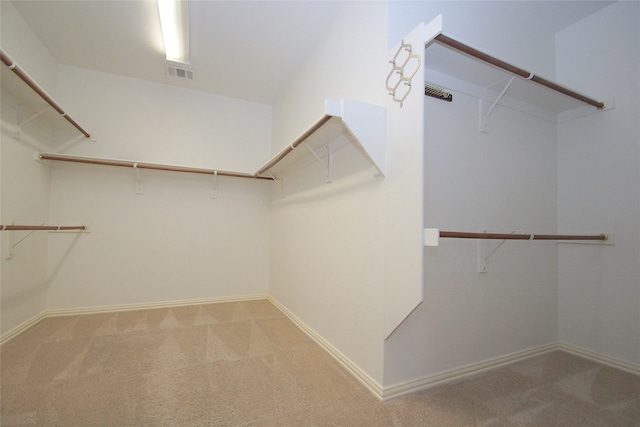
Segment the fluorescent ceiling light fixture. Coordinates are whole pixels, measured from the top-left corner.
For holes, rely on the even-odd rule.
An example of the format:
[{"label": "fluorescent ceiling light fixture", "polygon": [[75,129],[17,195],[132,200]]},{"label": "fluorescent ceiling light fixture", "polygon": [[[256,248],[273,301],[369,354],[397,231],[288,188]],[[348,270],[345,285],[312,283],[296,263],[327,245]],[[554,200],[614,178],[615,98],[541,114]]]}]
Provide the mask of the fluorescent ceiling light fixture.
[{"label": "fluorescent ceiling light fixture", "polygon": [[186,64],[190,64],[189,41],[189,27],[188,4],[188,0],[157,0],[163,37],[166,56],[166,60]]}]

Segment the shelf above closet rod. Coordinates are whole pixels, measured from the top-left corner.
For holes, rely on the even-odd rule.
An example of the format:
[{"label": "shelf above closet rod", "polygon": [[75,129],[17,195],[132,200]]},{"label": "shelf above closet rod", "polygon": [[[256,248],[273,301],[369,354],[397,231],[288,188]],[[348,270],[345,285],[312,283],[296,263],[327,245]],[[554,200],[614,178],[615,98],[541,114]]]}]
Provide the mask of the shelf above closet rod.
[{"label": "shelf above closet rod", "polygon": [[545,234],[514,234],[492,233],[457,232],[453,231],[439,231],[439,237],[444,238],[482,239],[507,240],[570,240],[605,241],[609,240],[607,234],[591,235],[567,235]]},{"label": "shelf above closet rod", "polygon": [[52,226],[42,225],[38,226],[26,225],[0,225],[0,231],[87,231],[88,227],[84,225],[74,226]]},{"label": "shelf above closet rod", "polygon": [[[256,172],[258,176],[268,176],[278,180],[286,175],[294,164],[301,164],[306,159],[314,158],[327,168],[329,181],[331,173],[331,163],[329,159],[333,153],[342,147],[351,144],[374,166],[378,174],[384,176],[386,151],[385,146],[386,130],[385,108],[383,107],[349,99],[334,100],[326,99],[324,114],[299,136],[289,144]],[[327,156],[319,156],[315,153],[323,147],[327,152]],[[303,144],[310,150],[294,150]]]},{"label": "shelf above closet rod", "polygon": [[59,161],[110,166],[166,171],[177,172],[202,174],[242,178],[268,180],[273,180],[269,177],[261,177],[253,174],[216,170],[212,169],[196,168],[179,166],[148,163],[118,160],[71,156],[54,154],[42,153],[38,155],[38,160],[44,160]]},{"label": "shelf above closet rod", "polygon": [[606,108],[606,104],[602,102],[583,95],[572,90],[545,79],[527,71],[496,58],[440,33],[433,38],[439,43],[447,46],[453,49],[468,55],[518,76],[536,83],[554,91],[565,95],[582,102],[593,106],[601,110]]},{"label": "shelf above closet rod", "polygon": [[301,135],[290,144],[287,146],[271,160],[256,172],[256,175],[260,176],[270,169],[277,165],[281,161],[290,153],[314,133],[317,131],[333,117],[331,115],[325,114]]},{"label": "shelf above closet rod", "polygon": [[85,130],[62,109],[62,107],[50,96],[20,67],[7,55],[4,51],[0,50],[0,59],[3,63],[41,98],[67,121],[87,138],[90,138],[90,134]]},{"label": "shelf above closet rod", "polygon": [[505,233],[470,232],[448,231],[442,231],[437,228],[425,228],[423,231],[423,242],[424,246],[439,246],[439,238],[445,238],[491,240],[540,240],[555,241],[559,243],[584,243],[613,245],[615,240],[615,233],[587,234],[537,234],[521,232]]}]

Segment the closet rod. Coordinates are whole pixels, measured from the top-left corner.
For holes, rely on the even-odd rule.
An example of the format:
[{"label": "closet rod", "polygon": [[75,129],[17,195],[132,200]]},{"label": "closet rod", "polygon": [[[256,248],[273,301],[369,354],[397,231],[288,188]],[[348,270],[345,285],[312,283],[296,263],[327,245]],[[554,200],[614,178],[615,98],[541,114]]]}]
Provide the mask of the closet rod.
[{"label": "closet rod", "polygon": [[295,140],[278,154],[270,161],[255,173],[259,176],[273,167],[289,154],[294,149],[302,143],[311,135],[329,121],[333,116],[329,115],[324,115],[315,123]]},{"label": "closet rod", "polygon": [[607,241],[609,237],[605,234],[595,235],[563,235],[541,234],[513,234],[491,233],[456,232],[454,231],[439,231],[439,237],[444,238],[482,239],[509,240],[592,240]]},{"label": "closet rod", "polygon": [[45,101],[65,119],[87,138],[90,138],[90,134],[86,131],[65,112],[39,85],[6,54],[0,49],[0,60],[22,80]]},{"label": "closet rod", "polygon": [[63,231],[71,231],[75,230],[82,231],[86,231],[88,226],[48,226],[42,225],[38,226],[24,225],[0,225],[0,231]]},{"label": "closet rod", "polygon": [[452,48],[467,54],[490,64],[496,66],[521,77],[530,80],[548,88],[603,110],[606,106],[605,102],[598,101],[580,94],[562,86],[533,74],[520,68],[514,66],[471,47],[442,34],[440,34],[434,38],[439,42]]},{"label": "closet rod", "polygon": [[260,177],[253,174],[206,169],[195,168],[167,165],[154,164],[128,161],[114,160],[67,156],[42,153],[38,156],[40,160],[64,161],[69,162],[91,164],[108,166],[125,167],[165,171],[191,173],[213,175],[243,178],[255,179],[272,180],[272,178],[266,177]]}]

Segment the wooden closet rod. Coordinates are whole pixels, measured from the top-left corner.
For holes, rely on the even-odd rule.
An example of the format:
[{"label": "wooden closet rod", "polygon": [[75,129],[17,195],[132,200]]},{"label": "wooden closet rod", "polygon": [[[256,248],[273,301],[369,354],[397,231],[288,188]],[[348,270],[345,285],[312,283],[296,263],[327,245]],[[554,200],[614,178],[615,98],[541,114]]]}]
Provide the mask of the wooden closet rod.
[{"label": "wooden closet rod", "polygon": [[39,160],[49,160],[101,165],[107,166],[126,167],[142,169],[202,174],[223,176],[254,179],[272,180],[273,178],[257,176],[253,174],[206,169],[156,164],[127,161],[77,157],[43,153],[39,155]]},{"label": "wooden closet rod", "polygon": [[580,94],[562,86],[533,74],[520,68],[514,66],[471,47],[442,34],[440,34],[434,38],[439,42],[452,48],[495,66],[526,79],[530,80],[548,88],[603,110],[606,106],[605,102],[598,101]]},{"label": "wooden closet rod", "polygon": [[491,233],[456,232],[454,231],[439,231],[440,238],[483,239],[506,240],[586,240],[607,241],[609,237],[605,234],[595,235],[558,235],[536,234],[513,234]]},{"label": "wooden closet rod", "polygon": [[0,60],[22,80],[45,101],[65,119],[87,138],[90,138],[90,134],[86,131],[65,112],[39,85],[6,54],[0,49]]},{"label": "wooden closet rod", "polygon": [[302,143],[311,135],[331,119],[333,116],[329,115],[325,115],[315,123],[295,140],[278,154],[270,161],[260,169],[256,173],[256,175],[260,175],[272,168],[298,146]]},{"label": "wooden closet rod", "polygon": [[42,225],[38,226],[24,225],[0,225],[0,231],[63,231],[71,231],[75,230],[82,231],[86,231],[87,227],[83,225],[81,226],[46,226]]}]

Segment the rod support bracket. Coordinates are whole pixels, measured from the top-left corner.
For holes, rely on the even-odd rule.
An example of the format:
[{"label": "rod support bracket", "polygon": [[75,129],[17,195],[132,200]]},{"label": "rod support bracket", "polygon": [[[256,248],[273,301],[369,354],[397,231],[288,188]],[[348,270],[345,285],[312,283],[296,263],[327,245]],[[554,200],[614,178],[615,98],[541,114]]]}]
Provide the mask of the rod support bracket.
[{"label": "rod support bracket", "polygon": [[143,183],[141,171],[139,167],[138,168],[138,163],[134,163],[133,166],[134,167],[136,176],[135,177],[135,194],[138,195],[144,195],[144,185]]},{"label": "rod support bracket", "polygon": [[[492,84],[484,88],[482,97],[480,100],[480,108],[479,113],[480,123],[479,122],[480,132],[487,133],[489,132],[488,118],[500,101],[503,98],[515,79],[515,75],[507,79],[502,80]],[[495,100],[492,102],[489,108],[490,103],[488,94],[490,88],[506,81],[506,83],[502,90]]]},{"label": "rod support bracket", "polygon": [[210,196],[211,199],[218,199],[219,195],[219,189],[218,172],[216,169],[213,174],[212,182],[212,186]]}]

